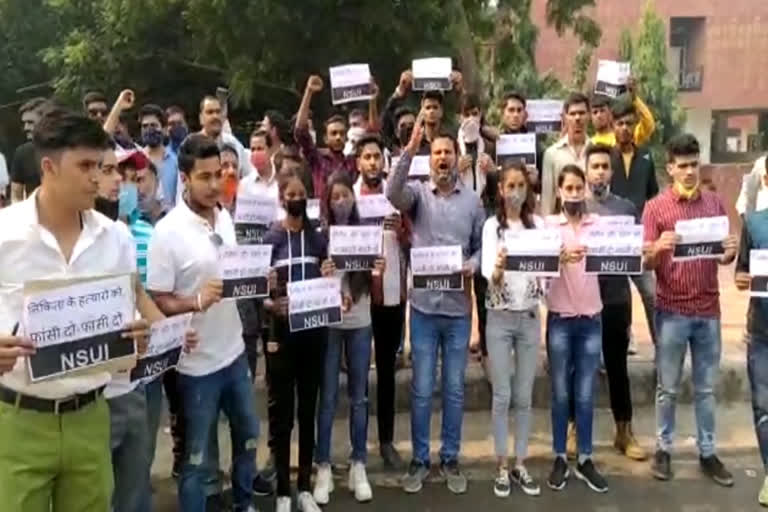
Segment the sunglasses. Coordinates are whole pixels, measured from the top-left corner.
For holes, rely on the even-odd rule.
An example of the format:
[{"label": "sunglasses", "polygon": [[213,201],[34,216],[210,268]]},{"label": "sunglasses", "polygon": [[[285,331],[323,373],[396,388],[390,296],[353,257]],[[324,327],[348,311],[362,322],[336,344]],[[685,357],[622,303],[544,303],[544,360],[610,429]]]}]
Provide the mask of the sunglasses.
[{"label": "sunglasses", "polygon": [[209,239],[213,245],[217,248],[221,247],[223,244],[223,240],[221,236],[217,233],[216,234],[215,232],[210,235]]}]

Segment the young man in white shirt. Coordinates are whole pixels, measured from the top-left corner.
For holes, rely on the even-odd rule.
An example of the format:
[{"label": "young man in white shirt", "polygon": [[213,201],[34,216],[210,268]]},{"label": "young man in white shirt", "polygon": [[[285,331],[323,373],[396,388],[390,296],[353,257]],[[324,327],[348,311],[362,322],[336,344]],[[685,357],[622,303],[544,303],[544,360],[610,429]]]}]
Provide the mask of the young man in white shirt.
[{"label": "young man in white shirt", "polygon": [[[28,199],[0,211],[0,325],[0,440],[0,493],[4,509],[23,512],[90,510],[109,510],[113,486],[112,467],[110,456],[110,412],[102,393],[112,377],[108,371],[97,371],[30,384],[26,374],[26,357],[34,353],[32,342],[16,334],[22,311],[24,283],[41,279],[79,278],[136,272],[134,243],[126,227],[92,210],[98,189],[98,176],[109,140],[100,125],[81,114],[55,109],[46,114],[34,129],[33,142],[39,161],[42,184]],[[144,347],[148,331],[148,321],[140,320],[126,324],[125,342],[139,341]],[[137,279],[137,306],[143,299]]]},{"label": "young man in white shirt", "polygon": [[187,193],[182,201],[157,224],[150,245],[148,263],[148,286],[162,311],[168,315],[195,312],[192,327],[198,332],[199,344],[195,352],[182,359],[178,366],[178,386],[181,397],[185,428],[185,454],[179,482],[179,509],[188,512],[201,512],[205,511],[204,468],[212,428],[222,409],[228,417],[232,435],[233,465],[233,502],[235,511],[251,511],[252,485],[255,473],[255,453],[259,431],[259,425],[253,403],[249,370],[244,350],[241,321],[234,301],[221,301],[223,285],[219,276],[218,255],[220,245],[236,245],[233,222],[228,212],[217,206],[223,182],[219,147],[213,139],[202,134],[194,134],[187,138],[179,149],[178,161]]}]

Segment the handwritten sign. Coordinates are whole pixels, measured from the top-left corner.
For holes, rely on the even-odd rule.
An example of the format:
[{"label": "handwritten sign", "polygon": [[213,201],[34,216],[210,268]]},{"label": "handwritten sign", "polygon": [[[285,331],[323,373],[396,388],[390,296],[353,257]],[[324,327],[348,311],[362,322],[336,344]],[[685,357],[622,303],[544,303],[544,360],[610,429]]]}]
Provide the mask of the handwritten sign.
[{"label": "handwritten sign", "polygon": [[755,297],[768,297],[768,249],[751,249],[749,256],[750,259],[749,272],[752,277],[750,287],[750,296]]},{"label": "handwritten sign", "polygon": [[232,299],[242,299],[268,296],[268,275],[271,262],[272,245],[240,245],[233,247],[222,247],[219,253],[220,269],[223,282],[223,290],[222,297]]},{"label": "handwritten sign", "polygon": [[587,246],[586,263],[586,274],[617,275],[633,275],[642,273],[643,225],[620,225],[596,224],[588,229],[582,238],[582,243]]},{"label": "handwritten sign", "polygon": [[537,133],[558,133],[562,131],[562,115],[564,102],[561,100],[537,99],[526,101],[527,121],[527,127],[530,132]]},{"label": "handwritten sign", "polygon": [[375,219],[379,220],[394,214],[396,211],[384,194],[372,194],[370,195],[361,195],[356,199],[358,212],[361,218],[366,219]]},{"label": "handwritten sign", "polygon": [[289,327],[291,332],[295,332],[310,329],[340,324],[342,320],[341,299],[341,282],[339,278],[319,278],[287,283],[287,290],[289,301]]},{"label": "handwritten sign", "polygon": [[274,198],[266,196],[243,195],[237,197],[234,220],[237,242],[244,245],[249,244],[260,244],[270,225],[277,220],[278,210],[278,204]]},{"label": "handwritten sign", "polygon": [[420,90],[424,91],[435,90],[451,90],[452,86],[451,78],[452,68],[452,63],[451,58],[436,58],[416,59],[412,60],[413,90]]},{"label": "handwritten sign", "polygon": [[329,254],[337,269],[341,272],[371,270],[374,266],[375,260],[381,257],[382,251],[382,227],[378,226],[330,226]]},{"label": "handwritten sign", "polygon": [[431,172],[430,165],[430,155],[417,155],[412,158],[408,175],[409,179],[416,179],[422,181],[428,180]]},{"label": "handwritten sign", "polygon": [[673,261],[681,261],[697,259],[712,259],[721,257],[725,252],[722,242],[728,236],[729,230],[728,216],[718,216],[676,221],[675,233],[680,236],[680,241],[676,244],[673,256]]},{"label": "handwritten sign", "polygon": [[137,360],[136,367],[131,370],[130,381],[137,381],[150,382],[170,369],[176,367],[181,356],[186,333],[190,326],[193,314],[189,313],[170,317],[154,323],[151,328],[151,332],[147,352]]},{"label": "handwritten sign", "polygon": [[497,164],[501,166],[514,162],[526,165],[536,165],[536,133],[521,133],[519,134],[504,134],[500,136],[497,142]]},{"label": "handwritten sign", "polygon": [[507,253],[505,272],[530,274],[538,276],[559,276],[560,270],[560,254],[562,243],[560,231],[555,228],[541,228],[539,229],[524,229],[516,231],[505,230],[504,235],[504,242]]},{"label": "handwritten sign", "polygon": [[634,216],[630,215],[601,215],[596,218],[595,224],[602,226],[631,226],[635,225],[636,220]]},{"label": "handwritten sign", "polygon": [[371,76],[368,64],[352,64],[341,66],[333,67],[329,69],[331,88],[332,103],[335,105],[359,101],[366,101],[372,98],[371,83]]},{"label": "handwritten sign", "polygon": [[36,354],[27,359],[30,382],[36,382],[82,370],[101,366],[122,358],[130,358],[133,362],[129,367],[134,366],[136,350],[134,342],[121,338],[125,328],[134,318],[134,298],[131,275],[120,275],[78,282],[62,286],[48,286],[43,282],[25,283],[25,293],[23,304],[22,327],[37,348]]},{"label": "handwritten sign", "polygon": [[463,265],[463,255],[461,246],[457,245],[451,246],[437,246],[417,248],[412,248],[410,255],[411,259],[412,279],[413,288],[440,291],[463,291],[463,276],[461,272]]},{"label": "handwritten sign", "polygon": [[606,95],[614,99],[627,91],[627,85],[631,71],[631,67],[629,62],[620,62],[609,60],[599,60],[595,88],[595,93]]}]

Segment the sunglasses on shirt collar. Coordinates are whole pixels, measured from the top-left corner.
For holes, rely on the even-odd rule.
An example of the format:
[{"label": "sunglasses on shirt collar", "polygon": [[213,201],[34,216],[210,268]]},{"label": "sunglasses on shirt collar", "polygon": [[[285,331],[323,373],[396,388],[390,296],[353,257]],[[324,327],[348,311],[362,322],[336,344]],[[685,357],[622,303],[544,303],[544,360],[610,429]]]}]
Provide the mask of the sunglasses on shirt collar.
[{"label": "sunglasses on shirt collar", "polygon": [[217,233],[213,232],[209,237],[209,239],[213,245],[217,248],[221,247],[223,244],[223,240],[221,236]]}]

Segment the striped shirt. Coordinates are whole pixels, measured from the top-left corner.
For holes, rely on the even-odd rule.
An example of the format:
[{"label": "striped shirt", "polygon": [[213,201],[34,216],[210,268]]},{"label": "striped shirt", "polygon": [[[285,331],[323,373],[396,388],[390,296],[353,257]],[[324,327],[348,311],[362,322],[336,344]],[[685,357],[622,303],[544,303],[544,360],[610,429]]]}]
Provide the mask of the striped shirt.
[{"label": "striped shirt", "polygon": [[147,277],[147,256],[149,244],[154,228],[152,225],[138,218],[130,224],[130,231],[136,244],[137,270],[142,284],[146,289]]},{"label": "striped shirt", "polygon": [[[720,317],[718,271],[717,259],[703,259],[673,262],[671,251],[659,255],[657,268],[656,305],[659,310],[683,315],[715,317]],[[684,220],[727,215],[719,196],[703,189],[691,200],[683,200],[673,188],[669,187],[647,203],[643,214],[644,236],[645,241],[657,241],[663,232],[675,230],[675,223],[679,220]]]}]

